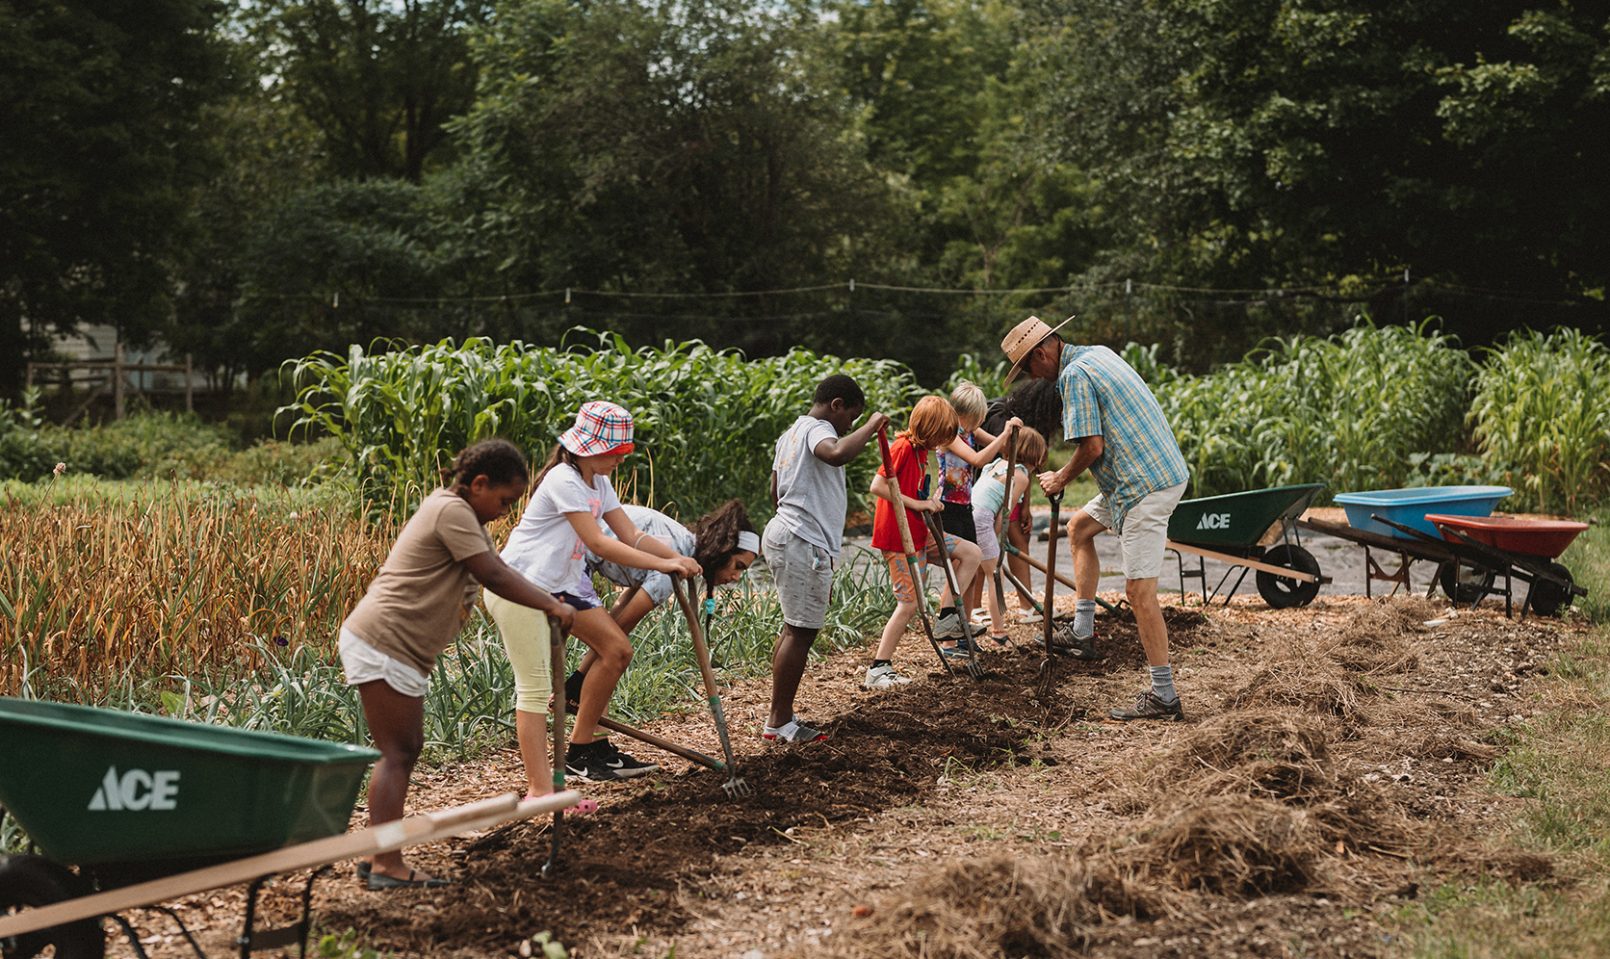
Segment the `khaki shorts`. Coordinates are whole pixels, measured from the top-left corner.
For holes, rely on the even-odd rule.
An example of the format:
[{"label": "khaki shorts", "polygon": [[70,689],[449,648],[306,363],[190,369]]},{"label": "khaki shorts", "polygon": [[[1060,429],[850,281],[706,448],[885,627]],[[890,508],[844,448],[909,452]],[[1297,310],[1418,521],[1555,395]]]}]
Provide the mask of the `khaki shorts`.
[{"label": "khaki shorts", "polygon": [[405,696],[424,697],[428,689],[429,677],[411,666],[375,648],[343,627],[339,635],[339,652],[347,685],[355,686],[381,679],[395,691]]},{"label": "khaki shorts", "polygon": [[[1169,520],[1184,492],[1186,483],[1149,493],[1132,507],[1126,516],[1123,530],[1119,536],[1125,580],[1156,579],[1162,570],[1165,553]],[[1103,495],[1098,495],[1083,507],[1084,511],[1109,530],[1113,528],[1113,520]]]},{"label": "khaki shorts", "polygon": [[542,611],[507,600],[487,590],[483,590],[483,601],[500,634],[513,671],[516,691],[515,709],[522,712],[546,715],[549,711],[549,700],[553,692],[552,684],[550,635],[547,615]]}]

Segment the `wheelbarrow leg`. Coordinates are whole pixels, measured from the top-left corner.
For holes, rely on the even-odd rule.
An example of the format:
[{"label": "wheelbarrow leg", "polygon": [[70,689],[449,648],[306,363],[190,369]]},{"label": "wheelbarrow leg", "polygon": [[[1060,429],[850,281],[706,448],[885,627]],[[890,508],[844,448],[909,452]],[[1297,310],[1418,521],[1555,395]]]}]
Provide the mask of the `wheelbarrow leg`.
[{"label": "wheelbarrow leg", "polygon": [[[170,917],[175,923],[195,954],[201,959],[205,959],[205,953],[190,931],[177,911],[170,907],[160,904],[147,907]],[[138,942],[131,937],[131,941]]]}]

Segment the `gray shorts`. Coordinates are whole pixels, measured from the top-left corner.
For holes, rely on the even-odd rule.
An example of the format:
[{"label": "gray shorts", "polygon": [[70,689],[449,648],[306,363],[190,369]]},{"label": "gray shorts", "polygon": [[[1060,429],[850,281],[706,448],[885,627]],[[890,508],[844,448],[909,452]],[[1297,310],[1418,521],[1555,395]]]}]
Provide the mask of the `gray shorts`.
[{"label": "gray shorts", "polygon": [[797,628],[816,630],[824,625],[829,602],[833,571],[832,557],[826,550],[808,543],[794,534],[774,519],[766,525],[762,541],[762,554],[772,575],[786,623]]}]

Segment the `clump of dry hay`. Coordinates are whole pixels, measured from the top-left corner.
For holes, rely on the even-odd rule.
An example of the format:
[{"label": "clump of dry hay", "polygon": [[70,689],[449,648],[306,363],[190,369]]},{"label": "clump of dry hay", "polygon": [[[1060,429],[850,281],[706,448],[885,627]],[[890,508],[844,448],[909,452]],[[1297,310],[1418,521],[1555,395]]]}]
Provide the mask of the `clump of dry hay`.
[{"label": "clump of dry hay", "polygon": [[1213,795],[1242,792],[1280,800],[1301,800],[1329,794],[1334,782],[1328,763],[1331,724],[1318,717],[1290,711],[1249,709],[1231,711],[1208,719],[1183,736],[1145,776],[1142,786],[1156,792],[1171,792],[1185,786],[1194,795]]},{"label": "clump of dry hay", "polygon": [[922,957],[926,959],[993,959],[997,957],[1030,955],[1063,959],[1082,955],[1094,930],[1120,916],[1153,919],[1170,912],[1167,893],[1126,876],[1109,856],[1016,856],[997,854],[983,859],[951,865],[913,884],[906,892],[830,940],[824,954],[845,959],[887,959],[891,957]]},{"label": "clump of dry hay", "polygon": [[1407,637],[1421,630],[1424,620],[1436,614],[1437,606],[1419,598],[1375,602],[1363,607],[1333,634],[1317,639],[1279,642],[1271,648],[1268,662],[1225,702],[1229,708],[1267,708],[1294,707],[1313,713],[1337,717],[1349,723],[1363,723],[1361,693],[1370,689],[1369,677],[1412,671],[1418,667],[1420,657]]},{"label": "clump of dry hay", "polygon": [[1268,662],[1225,700],[1225,707],[1233,709],[1261,708],[1265,709],[1294,708],[1317,714],[1335,716],[1349,722],[1361,721],[1363,717],[1357,683],[1337,662],[1289,640],[1273,648]]},{"label": "clump of dry hay", "polygon": [[1329,642],[1325,654],[1345,670],[1368,676],[1408,672],[1419,666],[1419,656],[1405,638],[1422,630],[1424,621],[1437,615],[1438,607],[1423,598],[1409,597],[1391,601],[1380,601],[1366,606],[1344,625]]},{"label": "clump of dry hay", "polygon": [[1306,812],[1274,801],[1244,796],[1210,796],[1163,813],[1137,830],[1134,844],[1117,852],[1123,862],[1141,876],[1184,890],[1231,896],[1263,895],[1303,890],[1315,877],[1326,843]]}]

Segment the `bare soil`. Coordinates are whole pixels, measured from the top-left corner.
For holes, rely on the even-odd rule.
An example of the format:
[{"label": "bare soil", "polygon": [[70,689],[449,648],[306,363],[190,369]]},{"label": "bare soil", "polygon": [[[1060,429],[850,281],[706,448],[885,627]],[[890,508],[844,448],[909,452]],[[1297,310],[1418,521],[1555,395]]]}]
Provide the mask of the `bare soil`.
[{"label": "bare soil", "polygon": [[[446,890],[367,893],[344,864],[317,884],[314,901],[322,931],[358,930],[362,942],[400,956],[518,956],[531,935],[547,929],[577,956],[777,957],[784,956],[1381,956],[1397,951],[1392,911],[1444,881],[1484,873],[1533,881],[1550,875],[1549,861],[1503,842],[1522,800],[1493,794],[1485,774],[1504,747],[1504,728],[1548,707],[1534,686],[1575,627],[1553,620],[1510,621],[1490,610],[1453,612],[1427,601],[1325,597],[1305,609],[1273,611],[1252,597],[1225,608],[1167,611],[1185,724],[1120,724],[1104,717],[1143,686],[1145,671],[1133,622],[1121,616],[1097,619],[1102,662],[1055,659],[1048,684],[1032,626],[1014,628],[1014,647],[985,653],[986,679],[948,678],[921,637],[909,634],[897,661],[916,682],[881,694],[858,688],[869,653],[854,650],[811,665],[800,695],[802,716],[832,732],[827,743],[768,748],[758,736],[770,687],[766,680],[738,682],[725,699],[743,776],[758,794],[744,801],[725,797],[720,775],[634,745],[667,768],[648,781],[581,787],[604,807],[593,817],[565,819],[563,870],[549,881],[537,875],[550,847],[547,823],[521,824],[414,851],[415,864],[458,881]],[[521,767],[512,747],[479,761],[421,771],[409,799],[413,810],[436,808],[520,787]],[[233,889],[176,902],[211,951],[229,952],[244,897]],[[651,731],[714,755],[720,748],[707,714],[692,711],[656,722]],[[152,956],[188,954],[165,917],[135,914]],[[269,919],[289,918],[302,883],[292,876],[264,894]],[[115,938],[112,955],[133,954]]]}]

